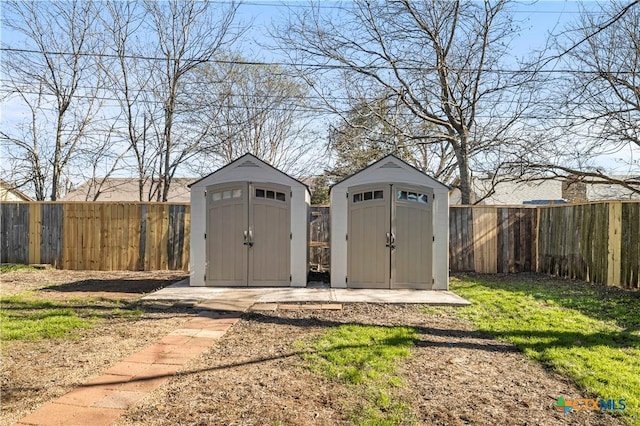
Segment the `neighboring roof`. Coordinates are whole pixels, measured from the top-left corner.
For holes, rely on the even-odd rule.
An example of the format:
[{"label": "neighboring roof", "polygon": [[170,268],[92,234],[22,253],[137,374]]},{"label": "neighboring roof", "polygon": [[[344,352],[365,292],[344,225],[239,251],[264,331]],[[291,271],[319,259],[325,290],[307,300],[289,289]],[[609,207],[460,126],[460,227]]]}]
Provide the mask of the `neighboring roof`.
[{"label": "neighboring roof", "polygon": [[10,184],[4,180],[0,179],[0,201],[7,202],[26,201],[32,201],[32,199],[21,191],[15,188]]},{"label": "neighboring roof", "polygon": [[[397,163],[407,169],[407,168],[424,176],[438,185],[448,190],[450,189],[450,187],[427,174],[408,163],[393,154],[389,154],[384,157],[370,164],[366,167],[346,177],[330,186],[330,191],[334,186],[340,185],[344,183],[350,179],[355,176],[371,169],[382,163],[382,162],[391,160]],[[384,165],[380,166],[384,168]]]},{"label": "neighboring roof", "polygon": [[[96,178],[88,181],[66,194],[60,201],[92,201],[98,189],[100,193],[96,201],[134,202],[139,201],[139,183],[138,178],[105,178],[107,179]],[[190,193],[188,184],[196,179],[194,178],[174,178],[171,182],[167,202],[186,203],[190,203]],[[144,197],[143,201],[148,201],[148,196],[151,185],[150,179],[148,179],[144,186]]]},{"label": "neighboring roof", "polygon": [[240,157],[211,173],[189,184],[188,187],[189,188],[205,180],[214,175],[222,172],[228,169],[238,165],[244,161],[251,160],[256,161],[274,171],[282,175],[296,183],[303,185],[309,192],[309,186],[297,179],[278,169],[250,153],[246,153]]},{"label": "neighboring roof", "polygon": [[[617,199],[624,200],[640,200],[640,194],[620,185],[604,183],[590,183],[586,181],[587,198],[589,201],[593,201]],[[612,178],[624,181],[628,181],[637,182],[638,187],[640,188],[640,176],[628,175],[622,176],[612,176]]]},{"label": "neighboring roof", "polygon": [[313,188],[317,183],[318,180],[324,178],[324,176],[322,175],[317,175],[313,176],[310,176],[302,178],[298,180],[309,188]]},{"label": "neighboring roof", "polygon": [[[495,185],[493,194],[482,200],[480,204],[494,205],[492,204],[516,205],[523,204],[528,201],[543,200],[559,200],[563,198],[562,187],[562,182],[554,180],[518,181],[510,181],[500,182]],[[491,190],[492,181],[476,178],[472,180],[473,191],[479,198]]]},{"label": "neighboring roof", "polygon": [[[563,194],[563,180],[541,180],[521,181],[515,180],[499,182],[495,186],[493,194],[480,201],[480,205],[510,205],[533,204],[558,204],[562,200],[571,201],[571,197]],[[583,198],[587,201],[618,200],[635,200],[640,199],[640,195],[620,185],[593,183],[586,178],[580,182],[585,183],[586,191]],[[492,181],[488,179],[474,178],[472,182],[472,190],[476,200],[491,190]],[[460,204],[459,190],[455,189],[450,194],[450,204]],[[626,180],[634,176],[611,176],[617,179]]]}]

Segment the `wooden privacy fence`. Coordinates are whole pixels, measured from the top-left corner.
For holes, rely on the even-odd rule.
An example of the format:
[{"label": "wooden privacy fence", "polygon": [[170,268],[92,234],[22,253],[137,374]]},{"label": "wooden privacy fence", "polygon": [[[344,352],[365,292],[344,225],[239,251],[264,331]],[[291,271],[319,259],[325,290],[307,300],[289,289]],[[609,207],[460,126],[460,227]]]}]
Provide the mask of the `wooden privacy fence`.
[{"label": "wooden privacy fence", "polygon": [[62,269],[91,270],[188,270],[189,252],[190,206],[161,203],[93,203],[3,203],[0,207],[0,259],[1,263],[50,264]]},{"label": "wooden privacy fence", "polygon": [[586,204],[529,207],[467,206],[451,206],[450,211],[450,271],[455,272],[471,271],[481,273],[539,272],[567,278],[575,278],[595,283],[633,288],[640,288],[640,202],[612,201]]},{"label": "wooden privacy fence", "polygon": [[[640,202],[614,201],[588,204],[527,207],[471,206],[451,206],[449,227],[450,238],[449,251],[451,272],[505,273],[538,272],[604,284],[638,289],[640,270]],[[148,203],[5,203],[0,205],[0,263],[47,263],[63,269],[125,270],[155,270],[159,269],[188,270],[189,252],[190,205]],[[330,216],[328,207],[311,207],[309,233],[310,271],[323,272],[329,269],[329,230]]]},{"label": "wooden privacy fence", "polygon": [[505,273],[529,272],[535,271],[536,263],[536,232],[537,212],[536,208],[499,207],[452,206],[450,210],[449,223],[449,249],[450,271],[455,272]]},{"label": "wooden privacy fence", "polygon": [[325,272],[329,271],[330,265],[330,218],[328,206],[312,206],[310,210],[309,233],[309,270],[312,272]]},{"label": "wooden privacy fence", "polygon": [[540,207],[539,223],[538,262],[538,271],[569,278],[574,278],[596,283],[634,288],[639,288],[640,262],[640,202],[622,202],[613,202],[575,205],[564,207]]}]

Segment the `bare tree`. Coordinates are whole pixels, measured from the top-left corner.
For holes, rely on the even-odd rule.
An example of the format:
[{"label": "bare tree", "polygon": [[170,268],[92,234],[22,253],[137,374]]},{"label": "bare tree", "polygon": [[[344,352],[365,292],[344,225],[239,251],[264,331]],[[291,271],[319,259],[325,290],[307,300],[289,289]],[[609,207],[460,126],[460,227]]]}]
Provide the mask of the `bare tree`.
[{"label": "bare tree", "polygon": [[[139,201],[151,201],[159,191],[159,182],[150,182],[159,154],[152,144],[148,142],[146,136],[151,126],[151,121],[158,109],[155,100],[151,94],[151,76],[153,68],[149,63],[150,59],[144,60],[146,56],[145,47],[141,41],[143,35],[141,30],[148,16],[144,5],[138,1],[109,1],[105,3],[106,12],[102,16],[108,55],[108,59],[103,62],[109,85],[109,90],[118,103],[118,113],[114,120],[114,132],[118,133],[127,146],[125,152],[131,152],[133,163],[130,167],[137,173]],[[124,160],[129,160],[128,155]]]},{"label": "bare tree", "polygon": [[90,133],[102,105],[100,98],[101,74],[96,64],[100,52],[97,38],[94,33],[97,19],[97,11],[93,2],[87,1],[67,2],[3,2],[3,25],[23,36],[28,44],[22,49],[8,49],[3,62],[4,74],[8,81],[6,103],[26,109],[27,113],[11,126],[4,125],[0,137],[7,143],[6,149],[11,161],[11,166],[18,170],[20,181],[32,183],[36,199],[43,200],[47,197],[56,201],[64,192],[69,183],[76,155]]},{"label": "bare tree", "polygon": [[[363,99],[350,101],[358,103],[350,111],[341,114],[341,125],[331,127],[329,134],[329,145],[335,157],[334,165],[326,172],[333,181],[341,179],[355,172],[388,154],[394,154],[420,170],[446,183],[451,183],[455,168],[455,157],[448,144],[425,138],[434,127],[409,113],[401,102],[388,96],[381,96],[372,100]],[[405,132],[400,133],[397,129],[407,129],[412,128],[415,134],[421,134],[425,136],[423,140],[407,137]]]},{"label": "bare tree", "polygon": [[209,132],[210,127],[199,128],[194,131],[194,127],[180,124],[190,121],[189,114],[183,114],[192,102],[188,90],[189,77],[197,67],[212,60],[233,44],[242,33],[242,29],[234,27],[234,20],[238,5],[234,2],[222,4],[192,0],[173,0],[166,2],[158,2],[151,0],[144,2],[149,19],[147,30],[154,35],[150,43],[156,46],[152,56],[162,59],[153,62],[150,81],[155,100],[161,104],[161,116],[150,117],[152,133],[156,139],[157,160],[155,176],[160,181],[159,201],[166,201],[173,176],[180,167],[197,153],[199,144]]},{"label": "bare tree", "polygon": [[296,176],[306,175],[312,162],[316,161],[311,154],[317,145],[315,133],[309,128],[312,116],[306,102],[306,84],[288,75],[278,65],[248,65],[238,56],[226,58],[218,63],[203,65],[195,76],[198,83],[194,87],[194,93],[199,101],[193,104],[199,112],[194,111],[194,117],[198,117],[197,125],[202,127],[207,123],[213,123],[213,127],[202,145],[201,152],[208,161],[195,162],[208,167],[208,171],[220,163],[227,163],[247,153],[252,153],[275,167]]},{"label": "bare tree", "polygon": [[42,154],[46,146],[42,146],[46,138],[40,128],[43,118],[39,116],[44,100],[44,95],[41,89],[37,89],[30,93],[14,80],[10,80],[12,84],[12,91],[4,101],[14,102],[17,96],[28,112],[25,118],[15,125],[11,131],[6,127],[0,133],[0,137],[3,142],[3,158],[8,169],[9,179],[17,188],[31,186],[35,200],[46,200],[48,182],[47,178],[50,174],[50,164]]},{"label": "bare tree", "polygon": [[[545,134],[553,136],[553,142],[546,144],[545,152],[538,152],[531,159],[530,168],[545,171],[547,177],[567,176],[595,183],[619,185],[640,195],[640,159],[628,155],[634,152],[640,156],[640,32],[640,1],[627,2],[613,2],[600,5],[600,13],[584,9],[577,20],[555,37],[557,55],[552,58],[559,61],[556,67],[569,70],[558,77],[551,112],[559,113],[562,119],[551,122]],[[622,169],[615,174],[594,162],[603,156],[619,156],[618,165]]]},{"label": "bare tree", "polygon": [[[509,53],[509,44],[515,33],[515,25],[510,15],[508,1],[419,1],[400,0],[395,2],[379,2],[357,1],[341,9],[339,13],[323,13],[320,4],[293,16],[288,25],[280,31],[279,38],[283,50],[293,48],[292,59],[298,63],[312,64],[316,73],[333,74],[340,70],[342,77],[342,87],[357,87],[363,93],[376,94],[384,91],[397,98],[406,112],[425,125],[402,127],[390,121],[395,133],[407,141],[446,143],[449,148],[444,150],[445,158],[449,151],[453,152],[457,169],[458,186],[461,191],[463,204],[472,202],[471,178],[473,168],[486,162],[485,154],[517,137],[517,133],[510,130],[529,105],[526,97],[535,92],[523,90],[523,86],[532,74],[520,73],[511,65],[505,66]],[[316,84],[316,91],[334,111],[344,111],[334,94]],[[500,151],[509,156],[519,155],[510,149]]]}]

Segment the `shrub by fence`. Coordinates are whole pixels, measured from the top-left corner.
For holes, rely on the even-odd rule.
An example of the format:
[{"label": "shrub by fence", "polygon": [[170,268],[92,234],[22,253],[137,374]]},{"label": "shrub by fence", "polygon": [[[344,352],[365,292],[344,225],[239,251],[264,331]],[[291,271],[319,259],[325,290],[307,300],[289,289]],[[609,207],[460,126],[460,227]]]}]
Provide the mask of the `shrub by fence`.
[{"label": "shrub by fence", "polygon": [[[615,201],[589,204],[528,207],[471,206],[452,206],[450,210],[450,238],[449,251],[451,272],[505,273],[539,272],[598,283],[633,288],[639,288],[640,262],[640,203]],[[5,203],[0,206],[0,262],[5,263],[48,263],[63,269],[116,270],[155,270],[159,269],[188,270],[190,209],[188,205],[149,203],[98,203]],[[310,224],[310,270],[323,272],[329,268],[329,207],[312,207]]]}]

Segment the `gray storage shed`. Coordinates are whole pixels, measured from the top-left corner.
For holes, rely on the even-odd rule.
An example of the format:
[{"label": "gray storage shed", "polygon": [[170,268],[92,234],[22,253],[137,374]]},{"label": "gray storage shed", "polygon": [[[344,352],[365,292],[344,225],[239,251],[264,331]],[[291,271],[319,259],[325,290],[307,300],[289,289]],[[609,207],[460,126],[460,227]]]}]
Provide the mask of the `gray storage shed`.
[{"label": "gray storage shed", "polygon": [[396,288],[448,290],[448,195],[449,187],[411,166],[393,155],[389,155],[334,185],[331,189],[331,286],[346,288]]},{"label": "gray storage shed", "polygon": [[308,263],[308,220],[310,197],[308,188],[300,182],[250,154],[246,154],[191,185],[190,286],[306,286]]}]

